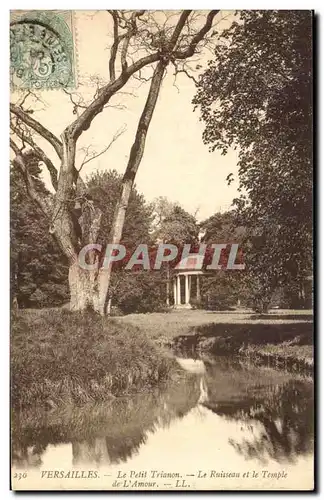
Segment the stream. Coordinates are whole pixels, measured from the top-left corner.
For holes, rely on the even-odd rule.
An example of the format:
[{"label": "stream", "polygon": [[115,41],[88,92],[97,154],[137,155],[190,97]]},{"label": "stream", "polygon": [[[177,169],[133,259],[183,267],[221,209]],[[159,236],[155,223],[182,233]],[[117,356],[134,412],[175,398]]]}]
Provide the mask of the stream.
[{"label": "stream", "polygon": [[34,489],[80,488],[97,489],[213,489],[296,488],[299,484],[312,486],[314,437],[313,420],[313,381],[310,376],[282,371],[229,357],[216,357],[209,359],[177,358],[187,375],[156,391],[127,398],[117,398],[110,404],[35,413],[35,411],[14,415],[12,429],[12,455],[13,473],[21,488]]}]

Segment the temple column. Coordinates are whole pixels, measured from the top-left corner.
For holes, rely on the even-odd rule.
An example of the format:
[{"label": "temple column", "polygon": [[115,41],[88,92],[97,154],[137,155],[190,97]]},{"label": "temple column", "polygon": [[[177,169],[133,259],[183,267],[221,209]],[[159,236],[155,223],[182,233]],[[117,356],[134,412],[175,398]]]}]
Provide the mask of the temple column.
[{"label": "temple column", "polygon": [[177,278],[177,305],[180,305],[181,303],[181,290],[180,275],[178,275]]},{"label": "temple column", "polygon": [[185,278],[185,304],[188,305],[189,303],[190,298],[189,295],[189,277],[186,273]]},{"label": "temple column", "polygon": [[169,262],[167,262],[167,275],[166,292],[166,304],[169,308],[170,302],[170,275]]},{"label": "temple column", "polygon": [[200,285],[200,281],[198,273],[197,276],[197,292],[196,296],[198,302],[199,301],[201,300]]},{"label": "temple column", "polygon": [[173,293],[174,301],[174,305],[177,305],[177,288],[176,277],[173,281]]}]

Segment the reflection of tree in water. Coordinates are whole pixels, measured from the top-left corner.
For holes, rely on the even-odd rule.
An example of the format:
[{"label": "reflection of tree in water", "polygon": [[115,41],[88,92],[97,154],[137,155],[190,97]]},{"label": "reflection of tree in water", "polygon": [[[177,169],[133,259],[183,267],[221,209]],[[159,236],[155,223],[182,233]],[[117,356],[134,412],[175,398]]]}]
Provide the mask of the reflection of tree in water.
[{"label": "reflection of tree in water", "polygon": [[12,422],[12,457],[14,465],[22,467],[40,467],[42,460],[42,455],[49,444],[72,443],[73,465],[80,465],[86,463],[98,464],[109,463],[115,464],[126,461],[135,454],[146,441],[150,432],[154,433],[159,428],[169,426],[172,421],[183,418],[200,400],[202,386],[205,390],[205,397],[209,400],[202,404],[217,414],[238,422],[244,431],[244,440],[238,439],[230,441],[237,451],[246,458],[256,458],[261,461],[269,459],[294,461],[295,456],[313,451],[313,382],[283,372],[240,364],[227,360],[218,360],[213,365],[206,363],[206,373],[203,385],[201,377],[192,374],[181,377],[163,390],[140,394],[130,398],[117,398],[109,404],[78,408],[74,407],[48,412],[26,412],[14,415]]},{"label": "reflection of tree in water", "polygon": [[13,445],[12,452],[12,460],[15,465],[20,468],[33,467],[40,467],[42,464],[41,456],[46,449],[47,445],[45,445],[38,443],[33,446],[29,446],[25,445],[15,448]]},{"label": "reflection of tree in water", "polygon": [[[185,415],[196,405],[199,398],[200,379],[195,375],[182,374],[180,377],[162,390],[135,396],[131,398],[117,398],[109,405],[98,405],[94,407],[73,408],[40,414],[28,412],[13,417],[12,434],[12,456],[14,465],[20,465],[21,461],[19,457],[24,456],[25,466],[36,467],[41,465],[41,456],[49,444],[72,443],[73,465],[85,463],[93,463],[97,466],[101,463],[117,463],[127,461],[145,443],[149,432],[154,432],[157,428],[169,426],[172,420],[181,418]],[[26,450],[38,449],[38,460],[30,452],[26,456]]]},{"label": "reflection of tree in water", "polygon": [[43,437],[43,429],[35,429],[34,433],[30,428],[26,428],[23,436],[20,435],[21,421],[20,415],[13,413],[11,421],[11,460],[18,468],[35,467],[39,467],[42,463],[41,457],[47,448],[47,444]]},{"label": "reflection of tree in water", "polygon": [[[285,460],[294,461],[298,455],[306,454],[312,452],[313,446],[313,388],[310,382],[299,380],[292,380],[285,384],[280,386],[263,387],[262,396],[256,394],[252,401],[250,397],[245,400],[217,404],[211,408],[216,414],[240,421],[246,426],[246,430],[253,431],[253,440],[244,438],[241,442],[231,439],[230,442],[235,449],[246,458],[257,458],[265,463],[269,457],[278,461]],[[261,423],[261,432],[258,432],[255,422]]]},{"label": "reflection of tree in water", "polygon": [[146,433],[139,430],[131,435],[122,437],[118,436],[114,436],[98,437],[86,440],[81,442],[77,441],[72,442],[73,465],[78,465],[84,463],[94,463],[98,466],[102,463],[109,463],[114,464],[126,461],[133,456],[146,441],[147,438]]}]

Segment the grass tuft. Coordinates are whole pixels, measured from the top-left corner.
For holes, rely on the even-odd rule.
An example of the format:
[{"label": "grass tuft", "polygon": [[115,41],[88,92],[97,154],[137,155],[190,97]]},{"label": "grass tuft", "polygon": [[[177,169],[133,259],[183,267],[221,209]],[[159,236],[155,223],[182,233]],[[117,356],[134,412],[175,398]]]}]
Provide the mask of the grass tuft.
[{"label": "grass tuft", "polygon": [[87,403],[105,401],[121,395],[138,392],[155,386],[171,377],[177,369],[176,362],[137,328],[131,325],[117,323],[114,319],[101,317],[90,313],[77,313],[58,308],[57,310],[45,310],[21,311],[13,315],[11,326],[11,396],[12,406],[18,408],[42,404],[51,408],[63,404],[72,404],[82,405]]}]

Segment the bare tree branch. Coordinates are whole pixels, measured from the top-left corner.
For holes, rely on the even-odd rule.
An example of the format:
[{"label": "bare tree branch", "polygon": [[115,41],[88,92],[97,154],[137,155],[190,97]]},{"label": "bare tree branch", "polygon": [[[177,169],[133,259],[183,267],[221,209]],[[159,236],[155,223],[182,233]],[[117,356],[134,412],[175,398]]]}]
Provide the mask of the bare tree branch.
[{"label": "bare tree branch", "polygon": [[[188,17],[191,11],[183,11],[171,37],[169,45],[169,54],[164,54],[159,51],[141,58],[129,66],[125,66],[125,46],[127,52],[128,43],[126,35],[125,39],[126,41],[123,47],[124,51],[122,55],[122,65],[124,62],[124,69],[118,78],[104,86],[98,91],[98,95],[81,114],[71,125],[67,127],[66,131],[71,138],[76,141],[83,131],[88,129],[93,119],[103,110],[109,99],[125,85],[131,76],[146,66],[163,59],[167,62],[170,58],[175,59],[186,59],[193,55],[198,44],[201,41],[212,26],[214,17],[218,14],[219,10],[213,10],[208,13],[205,24],[192,38],[186,50],[173,51],[176,43]],[[135,22],[133,15],[131,20],[127,19],[122,12],[120,13],[124,29],[129,29],[128,34],[133,33],[134,25],[130,26],[130,22]],[[136,11],[135,17],[141,17],[142,11]]]},{"label": "bare tree branch", "polygon": [[33,140],[30,134],[26,135],[23,130],[18,128],[11,124],[11,128],[14,133],[18,136],[24,145],[24,141],[25,142],[30,145],[39,159],[41,161],[45,164],[50,174],[51,180],[53,187],[56,192],[58,185],[58,174],[57,170],[52,162],[45,153]]},{"label": "bare tree branch", "polygon": [[213,10],[208,13],[206,21],[204,25],[192,39],[190,43],[188,48],[184,51],[175,51],[173,56],[177,59],[186,59],[193,56],[196,48],[198,44],[204,37],[208,32],[211,29],[213,21],[215,17],[221,10]]},{"label": "bare tree branch", "polygon": [[[176,86],[175,84],[176,80],[176,76],[180,73],[184,73],[189,79],[193,80],[196,85],[198,82],[193,75],[188,72],[184,65],[183,65],[181,69],[179,68],[177,63],[176,61],[172,61],[173,65],[174,65],[175,71],[174,75],[175,77],[174,82],[174,86]],[[176,88],[178,88],[177,86]]]},{"label": "bare tree branch", "polygon": [[24,96],[20,104],[18,105],[22,108],[26,100],[29,96],[30,94],[31,96],[31,90],[28,90]]},{"label": "bare tree branch", "polygon": [[80,169],[79,167],[78,172],[80,172],[83,166],[93,160],[104,154],[121,135],[125,132],[126,128],[126,126],[123,127],[123,128],[117,131],[110,142],[103,150],[88,157],[89,151],[89,146],[87,149],[84,159],[81,164]]},{"label": "bare tree branch", "polygon": [[26,152],[24,155],[12,138],[10,138],[10,146],[13,151],[16,155],[13,161],[14,165],[18,167],[24,178],[26,185],[27,192],[30,197],[39,207],[49,220],[51,217],[51,213],[49,204],[44,197],[39,195],[36,188],[32,177],[30,174],[26,165]]},{"label": "bare tree branch", "polygon": [[192,11],[188,10],[184,10],[181,14],[177,24],[170,41],[170,47],[172,50],[175,46],[177,42],[181,32],[188,18]]},{"label": "bare tree branch", "polygon": [[150,77],[144,77],[142,74],[141,70],[139,70],[138,75],[138,77],[135,73],[133,76],[133,78],[143,83],[151,81],[153,77],[153,73]]},{"label": "bare tree branch", "polygon": [[73,104],[73,114],[77,114],[78,107],[79,108],[85,109],[87,108],[86,104],[82,104],[80,103],[84,100],[79,96],[79,102],[76,102],[74,99],[73,94],[75,94],[75,93],[67,91],[62,85],[62,91],[63,89],[64,93],[68,95],[72,104]]},{"label": "bare tree branch", "polygon": [[[31,104],[28,108],[24,107],[25,103],[30,96],[32,96],[35,102],[41,103],[45,106],[43,109],[47,108],[46,107],[46,104],[33,90],[29,89],[25,94],[22,99],[21,102],[18,103],[17,101],[16,105],[17,105],[23,109],[24,109],[25,112],[29,113],[32,105]],[[37,110],[40,111],[40,109]]]},{"label": "bare tree branch", "polygon": [[11,103],[10,104],[10,111],[14,114],[24,123],[30,127],[45,139],[52,145],[56,152],[59,158],[62,159],[63,151],[62,144],[60,140],[51,132],[36,120],[33,118],[20,107]]},{"label": "bare tree branch", "polygon": [[130,29],[124,39],[122,48],[121,53],[121,60],[122,72],[124,72],[126,71],[128,66],[127,61],[127,52],[131,36],[136,32]]},{"label": "bare tree branch", "polygon": [[178,94],[180,93],[180,90],[178,86],[177,85],[176,76],[177,78],[177,74],[175,71],[174,76],[174,78],[172,86],[173,85],[177,90]]},{"label": "bare tree branch", "polygon": [[16,155],[20,155],[21,154],[21,150],[20,149],[17,145],[13,140],[14,139],[10,138],[10,146],[13,151]]},{"label": "bare tree branch", "polygon": [[127,21],[128,30],[127,31],[124,36],[124,40],[121,53],[121,60],[122,72],[126,71],[127,67],[128,67],[127,58],[128,49],[130,42],[131,38],[136,34],[138,30],[137,29],[136,18],[140,18],[145,12],[145,10],[141,10],[143,11],[134,11],[131,16],[130,20]]},{"label": "bare tree branch", "polygon": [[145,66],[158,61],[161,56],[157,53],[145,56],[130,66],[114,81],[108,84],[98,91],[98,96],[78,118],[71,125],[67,127],[66,132],[76,141],[82,132],[88,129],[92,121],[103,109],[111,97],[123,87],[132,75]]},{"label": "bare tree branch", "polygon": [[114,28],[113,29],[113,36],[114,40],[112,45],[111,48],[109,64],[109,70],[110,80],[113,81],[116,79],[115,64],[117,53],[119,42],[120,40],[118,34],[118,17],[116,11],[110,10],[108,10],[113,19]]}]

